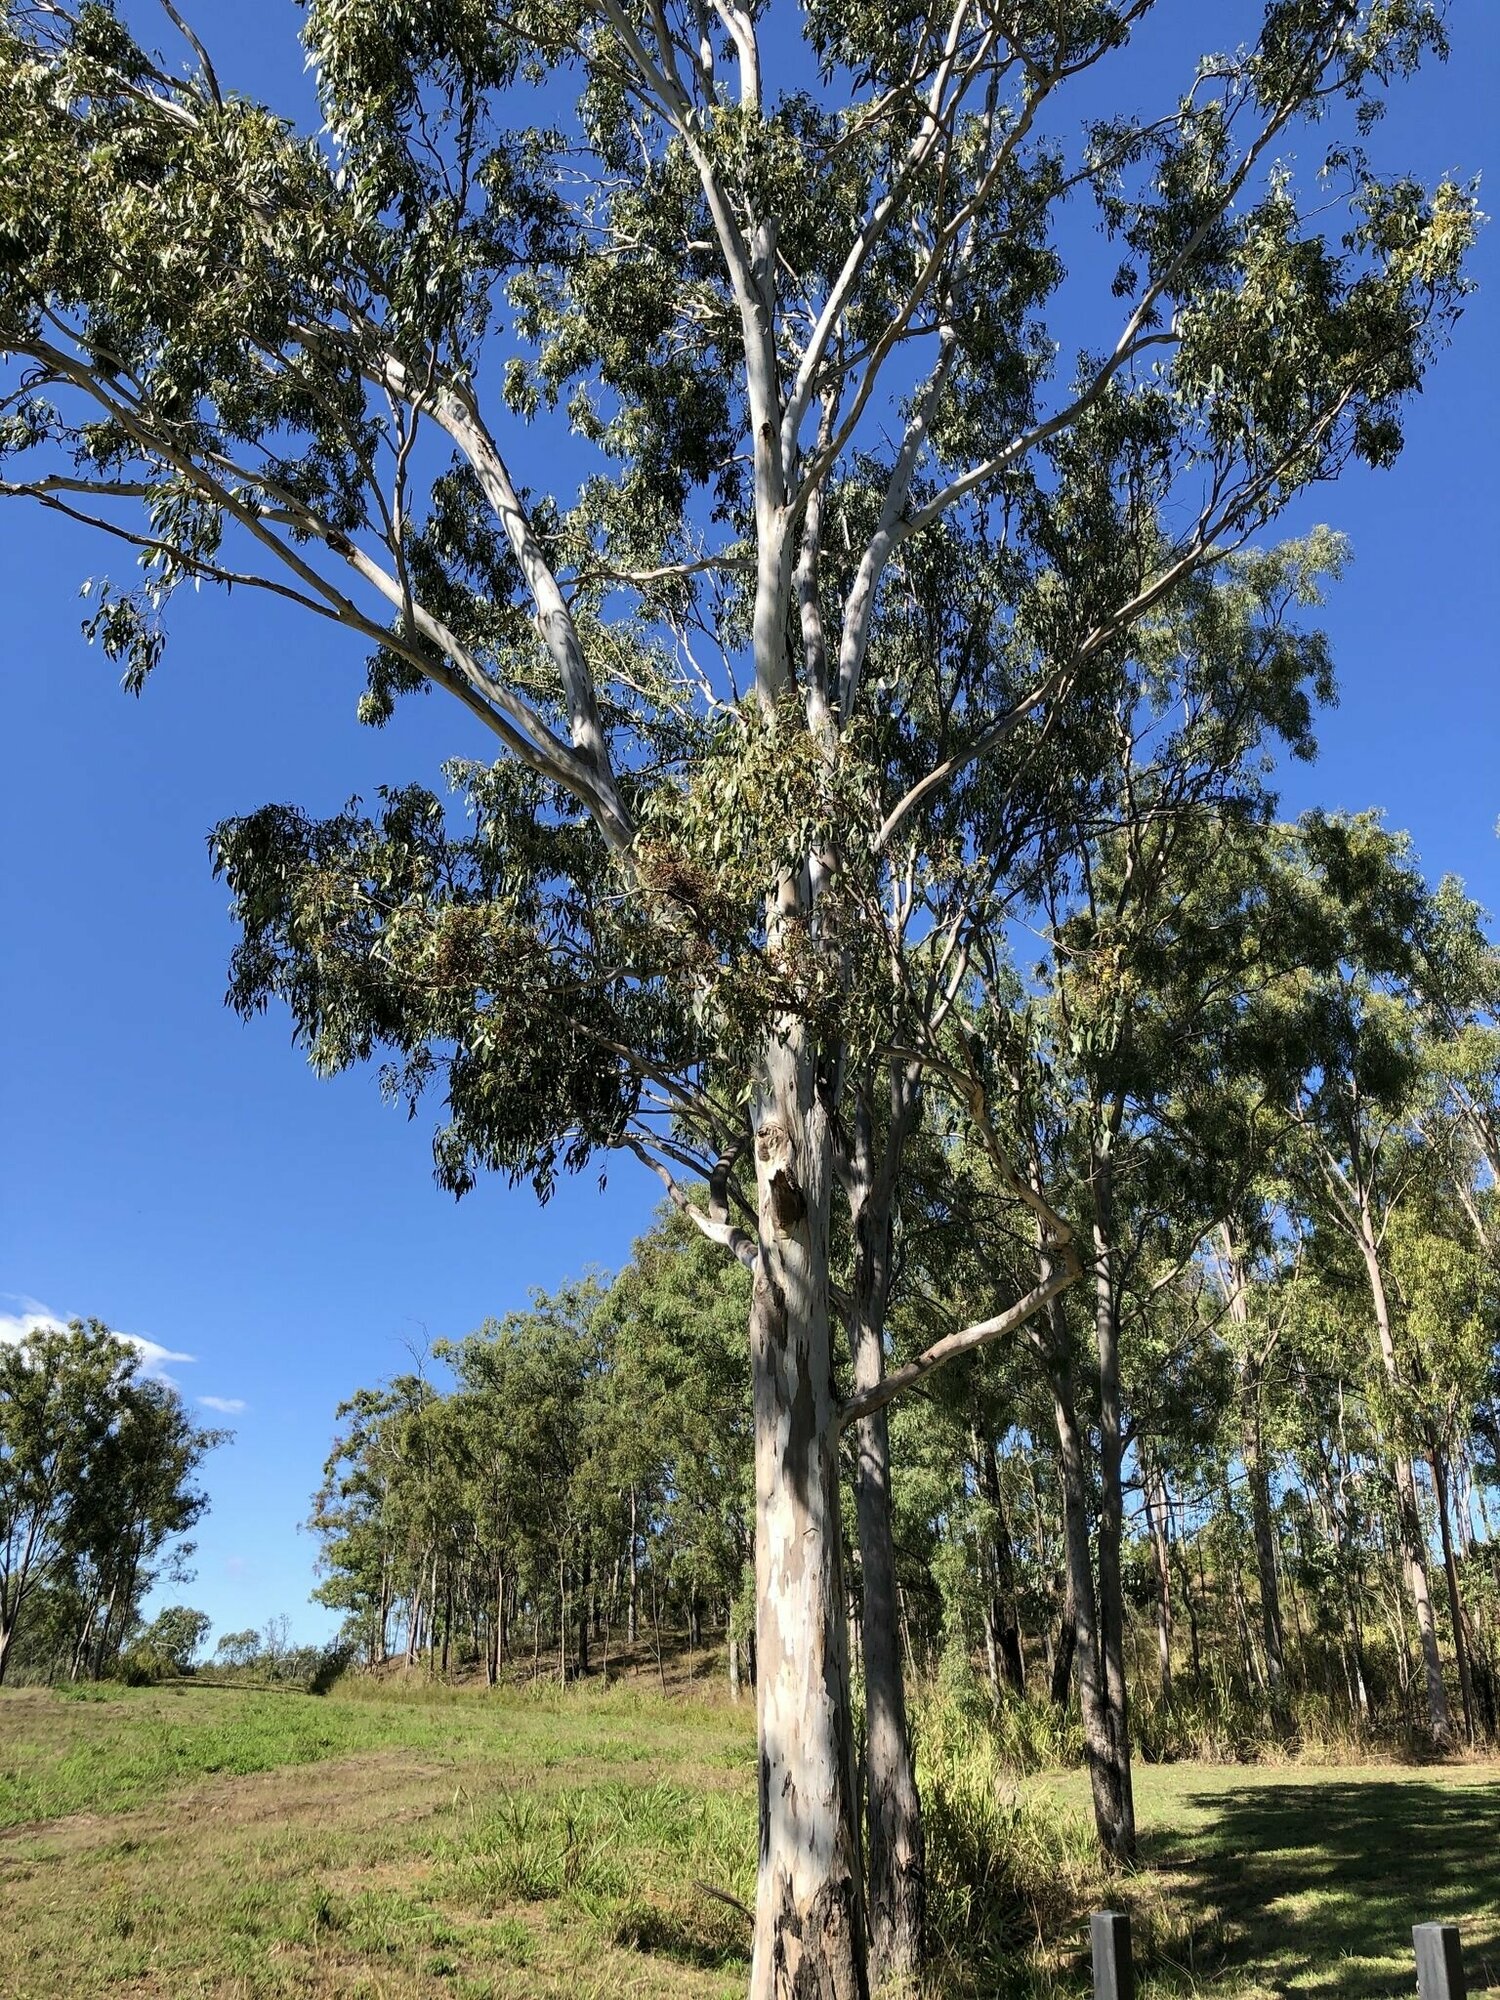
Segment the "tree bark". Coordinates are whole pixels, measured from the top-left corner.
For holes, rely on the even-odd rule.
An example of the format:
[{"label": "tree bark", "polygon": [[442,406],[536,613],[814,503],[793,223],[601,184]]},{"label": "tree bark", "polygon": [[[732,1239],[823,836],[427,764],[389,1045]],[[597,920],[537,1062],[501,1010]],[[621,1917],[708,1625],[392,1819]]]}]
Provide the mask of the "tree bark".
[{"label": "tree bark", "polygon": [[1094,1211],[1095,1279],[1095,1331],[1100,1399],[1100,1509],[1098,1527],[1097,1638],[1111,1761],[1111,1793],[1116,1813],[1110,1851],[1121,1859],[1134,1860],[1136,1832],[1131,1774],[1128,1699],[1124,1667],[1124,1607],[1121,1561],[1123,1526],[1122,1439],[1118,1307],[1113,1274],[1113,1157],[1107,1146],[1095,1151],[1091,1175]]},{"label": "tree bark", "polygon": [[867,2000],[865,1918],[860,1874],[848,1677],[828,1282],[830,1142],[826,1109],[818,1100],[816,1066],[800,1027],[767,1041],[754,1112],[759,1241],[750,1323],[755,1442],[757,1631],[756,1642],[760,1836],[750,2000]]},{"label": "tree bark", "polygon": [[[1405,1450],[1398,1446],[1393,1453],[1399,1521],[1408,1591],[1417,1625],[1424,1668],[1428,1726],[1435,1740],[1445,1744],[1452,1736],[1452,1723],[1437,1642],[1436,1625],[1427,1575],[1426,1552],[1412,1462]],[[1372,1217],[1366,1203],[1360,1213],[1360,1240],[1375,1318],[1381,1354],[1388,1381],[1398,1391],[1403,1387],[1390,1310]]]},{"label": "tree bark", "polygon": [[1230,1318],[1240,1333],[1242,1348],[1239,1368],[1241,1457],[1245,1466],[1250,1497],[1264,1648],[1273,1705],[1282,1705],[1285,1668],[1284,1627],[1277,1570],[1269,1472],[1264,1448],[1261,1394],[1263,1356],[1251,1350],[1248,1293],[1243,1253],[1226,1225],[1222,1231]]},{"label": "tree bark", "polygon": [[1467,1742],[1472,1746],[1476,1739],[1475,1700],[1466,1637],[1466,1622],[1450,1529],[1448,1480],[1441,1449],[1433,1444],[1428,1457],[1437,1505],[1447,1590]]},{"label": "tree bark", "polygon": [[582,1562],[576,1602],[577,1634],[575,1673],[579,1678],[588,1676],[590,1664],[590,1633],[592,1602],[592,1556],[585,1552]]},{"label": "tree bark", "polygon": [[1143,1495],[1148,1531],[1152,1546],[1156,1585],[1158,1665],[1161,1694],[1168,1703],[1172,1697],[1172,1622],[1170,1544],[1167,1515],[1168,1502],[1164,1479],[1154,1465],[1143,1463]]},{"label": "tree bark", "polygon": [[638,1642],[639,1600],[639,1581],[637,1561],[638,1532],[637,1517],[637,1489],[632,1485],[629,1498],[630,1510],[629,1551],[629,1588],[627,1630],[628,1641],[633,1646]]},{"label": "tree bark", "polygon": [[1064,1601],[1059,1619],[1058,1633],[1053,1648],[1049,1694],[1052,1703],[1059,1708],[1066,1706],[1077,1650],[1077,1624],[1073,1578],[1070,1564],[1065,1573]]},{"label": "tree bark", "polygon": [[1067,1358],[1067,1331],[1060,1303],[1054,1302],[1049,1314],[1052,1331],[1048,1363],[1059,1444],[1059,1481],[1062,1494],[1065,1557],[1074,1624],[1074,1646],[1085,1754],[1098,1837],[1106,1853],[1128,1859],[1134,1838],[1133,1811],[1130,1799],[1128,1750],[1123,1764],[1114,1734],[1105,1665],[1098,1634],[1098,1603],[1090,1546],[1088,1519],[1088,1486],[1083,1436],[1076,1413]]},{"label": "tree bark", "polygon": [[[866,1739],[867,1902],[873,1987],[913,1981],[923,1958],[925,1918],[925,1850],[905,1702],[891,1515],[890,1452],[886,1409],[880,1408],[854,1426],[856,1510],[862,1580],[860,1636],[864,1668]],[[893,1219],[889,1177],[874,1170],[872,1118],[868,1098],[862,1094],[855,1116],[850,1188],[854,1251],[850,1290],[850,1338],[856,1394],[880,1383],[884,1373],[883,1329],[891,1282]],[[900,1146],[906,1105],[897,1089],[893,1094],[893,1130],[887,1137],[887,1149]]]},{"label": "tree bark", "polygon": [[991,1527],[985,1612],[988,1649],[995,1655],[993,1673],[997,1695],[1001,1678],[1017,1694],[1025,1694],[1026,1670],[1017,1606],[1013,1552],[1001,1485],[998,1459],[993,1439],[981,1433],[977,1424],[971,1432],[977,1482],[991,1516]]}]

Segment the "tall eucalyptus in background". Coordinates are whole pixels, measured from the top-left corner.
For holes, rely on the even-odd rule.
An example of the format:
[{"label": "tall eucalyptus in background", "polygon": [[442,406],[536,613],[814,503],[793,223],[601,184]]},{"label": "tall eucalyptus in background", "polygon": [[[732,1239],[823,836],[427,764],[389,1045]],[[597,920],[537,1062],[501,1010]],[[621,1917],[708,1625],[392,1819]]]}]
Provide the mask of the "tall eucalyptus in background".
[{"label": "tall eucalyptus in background", "polygon": [[97,1679],[113,1668],[139,1625],[142,1600],[163,1577],[184,1578],[193,1546],[186,1538],[209,1504],[193,1478],[203,1458],[228,1435],[194,1424],[176,1388],[145,1376],[138,1351],[97,1320],[74,1320],[65,1327],[38,1327],[17,1344],[0,1343],[0,1682],[17,1658],[34,1674]]}]

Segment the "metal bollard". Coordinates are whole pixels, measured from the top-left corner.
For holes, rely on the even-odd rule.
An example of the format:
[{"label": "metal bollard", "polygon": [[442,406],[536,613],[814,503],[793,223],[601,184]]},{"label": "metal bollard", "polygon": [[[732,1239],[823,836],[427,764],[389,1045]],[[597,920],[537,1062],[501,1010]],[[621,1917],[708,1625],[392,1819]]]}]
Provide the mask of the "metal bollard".
[{"label": "metal bollard", "polygon": [[[1135,1986],[1129,1915],[1117,1912],[1096,1912],[1091,1915],[1090,1924],[1094,1979],[1093,1984],[1094,2000],[1134,2000]],[[1461,1985],[1453,2000],[1462,2000]],[[1444,2000],[1444,1996],[1434,1995],[1432,2000]],[[1423,2000],[1428,2000],[1424,1989]]]},{"label": "metal bollard", "polygon": [[1416,1960],[1419,2000],[1466,2000],[1466,1987],[1462,1963],[1460,1934],[1457,1926],[1431,1923],[1413,1926],[1413,1938]]}]

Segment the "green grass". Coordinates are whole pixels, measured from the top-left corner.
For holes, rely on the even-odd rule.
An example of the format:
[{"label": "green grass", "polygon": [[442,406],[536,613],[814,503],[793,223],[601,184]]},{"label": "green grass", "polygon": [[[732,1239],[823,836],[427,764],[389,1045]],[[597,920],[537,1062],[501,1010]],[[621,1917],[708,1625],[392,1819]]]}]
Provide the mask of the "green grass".
[{"label": "green grass", "polygon": [[[0,1694],[0,1993],[7,2000],[188,2000],[426,2000],[589,2000],[729,2000],[745,1990],[748,1931],[743,1916],[708,1890],[749,1900],[755,1855],[754,1754],[749,1713],[630,1688],[541,1696],[366,1687],[324,1697],[185,1686],[74,1699],[34,1692]],[[1500,1991],[1500,1785],[1495,1767],[1152,1766],[1137,1773],[1143,1868],[1110,1881],[1093,1854],[1080,1776],[1010,1777],[982,1730],[927,1720],[923,1736],[939,2000],[1087,1993],[1086,1912],[1104,1901],[1133,1908],[1146,1998],[1410,1994],[1410,1924],[1441,1918],[1462,1923],[1471,1992]]]},{"label": "green grass", "polygon": [[165,1797],[198,1778],[244,1775],[384,1750],[457,1759],[514,1755],[523,1766],[545,1770],[585,1751],[594,1763],[648,1763],[662,1746],[677,1748],[700,1737],[716,1755],[751,1757],[748,1734],[739,1743],[719,1710],[676,1703],[671,1708],[621,1692],[604,1699],[548,1694],[490,1700],[445,1688],[373,1698],[356,1696],[313,1697],[293,1692],[250,1692],[183,1684],[151,1689],[91,1688],[86,1695],[0,1692],[0,1829],[79,1812],[118,1812]]},{"label": "green grass", "polygon": [[[1134,1792],[1142,1835],[1140,1870],[1116,1882],[1116,1903],[1133,1909],[1144,1991],[1252,1996],[1318,1995],[1340,2000],[1414,1992],[1411,1928],[1416,1922],[1456,1922],[1461,1926],[1470,1993],[1500,1992],[1500,1770],[1493,1764],[1456,1762],[1448,1765],[1234,1766],[1185,1763],[1137,1767]],[[1082,1815],[1088,1802],[1082,1773],[1045,1780],[1053,1795]]]}]

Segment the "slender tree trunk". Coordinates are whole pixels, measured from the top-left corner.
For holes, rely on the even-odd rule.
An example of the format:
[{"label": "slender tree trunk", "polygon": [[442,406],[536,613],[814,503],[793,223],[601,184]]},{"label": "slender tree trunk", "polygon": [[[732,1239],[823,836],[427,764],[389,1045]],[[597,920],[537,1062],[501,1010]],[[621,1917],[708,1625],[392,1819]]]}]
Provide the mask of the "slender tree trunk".
[{"label": "slender tree trunk", "polygon": [[1088,1518],[1088,1488],[1083,1437],[1074,1406],[1066,1359],[1067,1332],[1059,1305],[1052,1308],[1053,1340],[1049,1361],[1059,1444],[1059,1481],[1062,1493],[1065,1554],[1074,1622],[1074,1644],[1085,1752],[1098,1838],[1107,1853],[1128,1859],[1133,1833],[1132,1816],[1127,1809],[1128,1760],[1122,1770],[1113,1734],[1105,1667],[1098,1634],[1098,1601],[1091,1558]]},{"label": "slender tree trunk", "polygon": [[999,1464],[993,1439],[981,1433],[976,1423],[971,1434],[978,1483],[991,1519],[986,1616],[988,1642],[996,1657],[996,1693],[1001,1676],[1014,1693],[1024,1694],[1026,1683],[1025,1660],[1018,1613],[1013,1551],[1000,1477]]},{"label": "slender tree trunk", "polygon": [[1158,1665],[1160,1689],[1164,1700],[1170,1702],[1172,1697],[1172,1621],[1170,1547],[1166,1516],[1167,1502],[1164,1480],[1154,1466],[1143,1463],[1143,1495],[1148,1531],[1152,1546],[1156,1585]]},{"label": "slender tree trunk", "polygon": [[1467,1742],[1471,1745],[1476,1741],[1476,1722],[1474,1694],[1466,1636],[1466,1623],[1449,1522],[1449,1485],[1441,1451],[1435,1444],[1428,1455],[1437,1506],[1447,1590]]},{"label": "slender tree trunk", "polygon": [[1052,1703],[1059,1708],[1066,1707],[1077,1650],[1077,1618],[1072,1572],[1069,1564],[1065,1574],[1064,1600],[1060,1614],[1057,1637],[1053,1645],[1049,1693]]},{"label": "slender tree trunk", "polygon": [[1202,1670],[1198,1605],[1193,1586],[1191,1569],[1180,1534],[1175,1545],[1182,1600],[1188,1616],[1193,1684],[1198,1687],[1202,1681]]},{"label": "slender tree trunk", "polygon": [[657,1576],[656,1564],[654,1559],[650,1567],[651,1585],[651,1618],[655,1657],[658,1670],[659,1684],[662,1694],[666,1695],[667,1687],[661,1643]]},{"label": "slender tree trunk", "polygon": [[638,1528],[637,1521],[638,1498],[636,1488],[632,1484],[629,1497],[629,1588],[627,1630],[628,1642],[633,1646],[637,1644],[639,1636],[639,1581],[637,1561]]},{"label": "slender tree trunk", "polygon": [[1277,1571],[1269,1473],[1263,1439],[1261,1384],[1263,1360],[1251,1347],[1248,1290],[1243,1253],[1226,1224],[1222,1229],[1230,1318],[1239,1331],[1242,1347],[1239,1370],[1240,1444],[1249,1487],[1264,1649],[1273,1704],[1282,1704],[1285,1666],[1284,1628]]},{"label": "slender tree trunk", "polygon": [[1124,1604],[1121,1565],[1123,1526],[1122,1427],[1119,1351],[1119,1317],[1113,1270],[1113,1156],[1107,1147],[1095,1151],[1091,1175],[1094,1211],[1095,1277],[1095,1329],[1100,1395],[1100,1510],[1098,1526],[1098,1639],[1112,1765],[1111,1788],[1118,1811],[1110,1851],[1122,1859],[1133,1860],[1136,1846],[1127,1691],[1124,1662]]},{"label": "slender tree trunk", "polygon": [[[902,1675],[891,1510],[890,1456],[887,1414],[883,1408],[860,1420],[855,1430],[855,1497],[862,1580],[860,1633],[864,1668],[866,1739],[867,1908],[870,1929],[872,1986],[913,1981],[922,1962],[925,1918],[925,1855]],[[850,1335],[856,1391],[875,1387],[884,1374],[883,1328],[890,1290],[893,1223],[888,1176],[875,1172],[871,1107],[862,1092],[856,1113],[850,1195],[854,1240],[850,1312]],[[893,1089],[893,1121],[898,1128],[887,1135],[887,1149],[899,1147],[908,1103]]]},{"label": "slender tree trunk", "polygon": [[586,1677],[589,1671],[590,1626],[592,1602],[591,1576],[592,1572],[591,1556],[585,1554],[576,1600],[577,1614],[577,1637],[575,1671],[577,1677]]},{"label": "slender tree trunk", "polygon": [[[1426,1550],[1412,1461],[1399,1445],[1393,1453],[1398,1502],[1398,1522],[1403,1548],[1407,1587],[1416,1621],[1424,1665],[1428,1726],[1435,1740],[1443,1744],[1452,1736],[1452,1724],[1438,1647],[1436,1625],[1427,1576]],[[1361,1243],[1387,1381],[1398,1391],[1403,1387],[1387,1294],[1372,1218],[1367,1205],[1361,1209]]]},{"label": "slender tree trunk", "polygon": [[492,1687],[498,1685],[504,1654],[504,1622],[506,1581],[503,1563],[496,1563],[493,1609],[493,1624],[487,1674],[488,1684]]},{"label": "slender tree trunk", "polygon": [[750,1325],[755,1430],[757,1669],[760,1840],[750,2000],[866,2000],[865,1923],[858,1849],[839,1515],[839,1482],[828,1303],[829,1182],[831,1151],[826,1110],[818,1100],[816,1065],[799,1026],[767,1039],[754,1115],[759,1244]]}]

